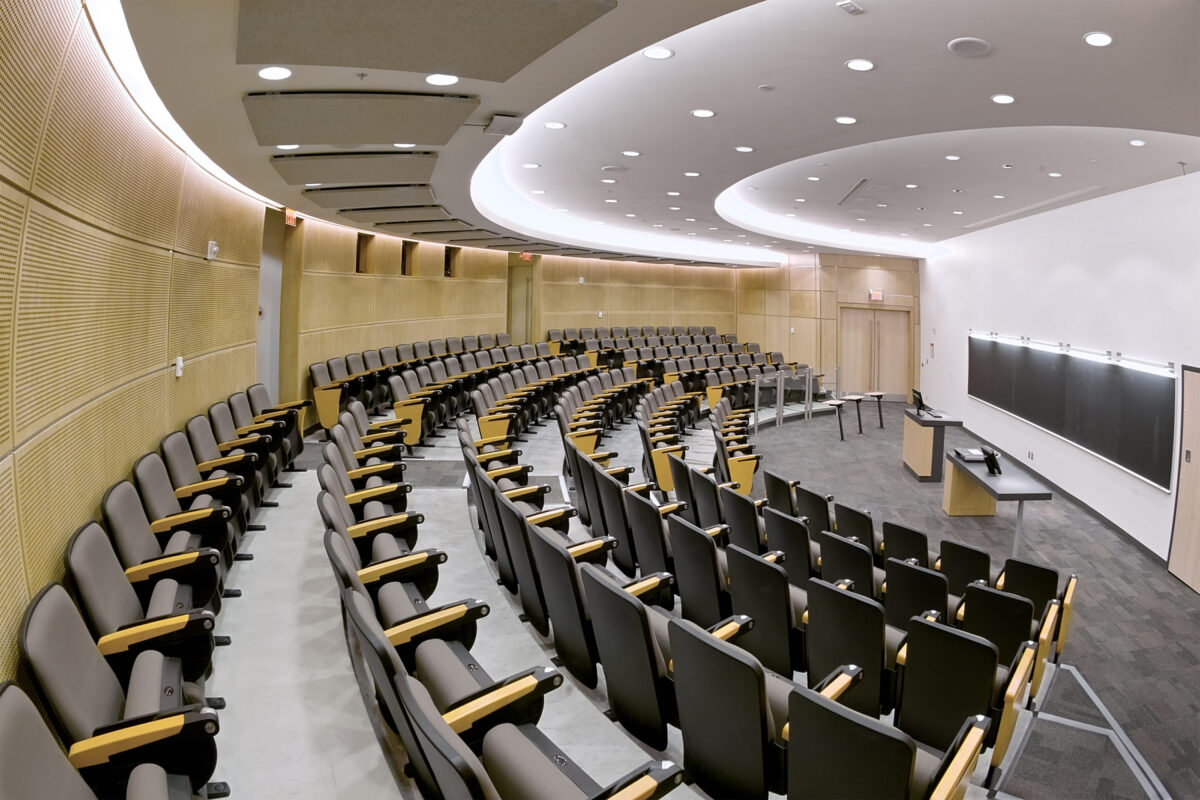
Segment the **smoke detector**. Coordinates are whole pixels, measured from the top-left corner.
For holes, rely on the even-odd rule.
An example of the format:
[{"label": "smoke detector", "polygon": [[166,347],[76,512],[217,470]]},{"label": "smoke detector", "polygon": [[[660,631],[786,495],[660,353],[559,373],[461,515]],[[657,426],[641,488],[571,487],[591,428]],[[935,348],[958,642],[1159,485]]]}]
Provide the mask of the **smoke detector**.
[{"label": "smoke detector", "polygon": [[836,4],[842,10],[852,15],[856,15],[864,13],[864,9],[853,0],[839,0]]}]

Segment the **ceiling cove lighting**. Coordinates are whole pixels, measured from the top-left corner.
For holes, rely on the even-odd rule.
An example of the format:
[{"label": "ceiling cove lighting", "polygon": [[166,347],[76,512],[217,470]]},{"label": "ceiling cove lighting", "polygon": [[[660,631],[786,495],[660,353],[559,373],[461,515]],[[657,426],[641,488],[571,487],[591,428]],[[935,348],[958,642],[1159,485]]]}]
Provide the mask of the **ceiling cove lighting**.
[{"label": "ceiling cove lighting", "polygon": [[1002,200],[1000,199],[1005,199],[1005,195],[995,194],[997,195],[993,195],[993,199]]},{"label": "ceiling cove lighting", "polygon": [[853,117],[847,116],[839,116],[834,119],[838,124],[847,125],[851,125],[856,123],[857,119]]},{"label": "ceiling cove lighting", "polygon": [[428,84],[436,86],[448,86],[453,85],[459,82],[459,77],[454,75],[435,73],[426,76],[425,80]]},{"label": "ceiling cove lighting", "polygon": [[306,183],[305,186],[311,188],[315,187],[319,187],[323,185],[323,184],[318,182],[316,183]]},{"label": "ceiling cove lighting", "polygon": [[697,108],[699,109],[694,109],[690,112],[693,117],[700,118],[711,118],[715,116],[715,112],[709,109]]},{"label": "ceiling cove lighting", "polygon": [[671,58],[674,54],[674,51],[662,45],[654,45],[643,50],[642,55],[647,58],[653,60],[663,60]]},{"label": "ceiling cove lighting", "polygon": [[1012,95],[1000,93],[991,96],[991,101],[996,104],[1005,105],[1011,104],[1015,102],[1015,99]]},{"label": "ceiling cove lighting", "polygon": [[874,64],[870,60],[859,58],[854,58],[845,62],[845,66],[849,69],[853,71],[865,72],[874,69]]},{"label": "ceiling cove lighting", "polygon": [[1136,147],[1144,147],[1147,143],[1143,140],[1138,139],[1134,139],[1129,141],[1129,145]]},{"label": "ceiling cove lighting", "polygon": [[1096,31],[1086,34],[1083,38],[1084,42],[1089,45],[1095,47],[1104,47],[1108,46],[1112,43],[1113,37],[1109,34],[1104,32]]},{"label": "ceiling cove lighting", "polygon": [[292,76],[292,71],[286,67],[280,66],[270,66],[260,69],[258,72],[259,77],[268,80],[275,81],[287,79]]},{"label": "ceiling cove lighting", "polygon": [[276,149],[287,151],[294,150],[299,148],[299,144],[282,144],[280,145],[276,145]]},{"label": "ceiling cove lighting", "polygon": [[566,126],[564,123],[556,121],[548,121],[543,124],[544,128],[551,130],[563,130]]}]

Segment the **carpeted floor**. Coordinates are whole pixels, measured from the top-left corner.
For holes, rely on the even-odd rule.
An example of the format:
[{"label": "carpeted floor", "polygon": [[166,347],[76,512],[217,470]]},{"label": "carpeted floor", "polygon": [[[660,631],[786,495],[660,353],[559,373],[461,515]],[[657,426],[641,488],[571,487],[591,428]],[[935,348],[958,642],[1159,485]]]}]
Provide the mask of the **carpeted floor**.
[{"label": "carpeted floor", "polygon": [[[1063,661],[1077,667],[1173,797],[1200,797],[1200,597],[1166,572],[1164,567],[1114,528],[1071,499],[1057,493],[1052,501],[1026,503],[1020,557],[1080,575],[1075,616]],[[1017,504],[1000,503],[995,517],[949,517],[941,510],[942,483],[919,483],[903,469],[901,456],[902,406],[885,403],[885,428],[880,430],[874,409],[864,409],[863,435],[858,434],[852,406],[846,410],[846,442],[839,441],[836,421],[831,415],[764,428],[752,439],[766,469],[835,497],[835,501],[871,511],[877,525],[888,519],[926,531],[933,547],[947,537],[988,549],[996,567],[1011,553]],[[1004,792],[1028,798],[1146,797],[1107,736],[1039,720],[1033,726],[1024,756],[1004,786]],[[1108,724],[1077,684],[1060,678],[1046,703],[1046,712],[1100,726]],[[962,429],[948,429],[945,448],[978,446],[978,440]],[[755,496],[762,497],[761,477],[756,481]]]}]

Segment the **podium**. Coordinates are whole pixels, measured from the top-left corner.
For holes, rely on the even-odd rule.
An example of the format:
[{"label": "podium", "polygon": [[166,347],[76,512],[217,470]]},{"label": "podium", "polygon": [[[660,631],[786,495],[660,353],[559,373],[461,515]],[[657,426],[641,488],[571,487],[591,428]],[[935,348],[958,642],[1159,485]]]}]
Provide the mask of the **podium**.
[{"label": "podium", "polygon": [[903,440],[903,462],[906,469],[920,482],[941,482],[943,477],[945,427],[962,427],[964,421],[944,415],[933,417],[928,411],[918,414],[914,409],[906,408],[905,413]]}]

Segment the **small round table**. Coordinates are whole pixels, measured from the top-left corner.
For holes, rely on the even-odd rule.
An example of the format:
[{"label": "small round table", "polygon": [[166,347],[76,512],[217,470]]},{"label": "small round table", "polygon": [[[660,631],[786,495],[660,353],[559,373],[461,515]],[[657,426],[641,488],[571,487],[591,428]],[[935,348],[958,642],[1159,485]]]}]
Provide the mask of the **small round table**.
[{"label": "small round table", "polygon": [[839,435],[841,440],[844,441],[844,433],[842,421],[842,407],[846,401],[837,399],[834,399],[826,401],[827,405],[835,408],[839,429]]},{"label": "small round table", "polygon": [[858,427],[858,433],[863,434],[861,414],[861,403],[864,398],[864,395],[858,394],[847,394],[842,396],[842,400],[855,402],[856,408]]},{"label": "small round table", "polygon": [[882,407],[881,403],[885,393],[880,391],[866,392],[865,397],[872,398],[877,402],[877,407],[879,419],[879,426],[881,429],[884,427],[882,413]]}]

